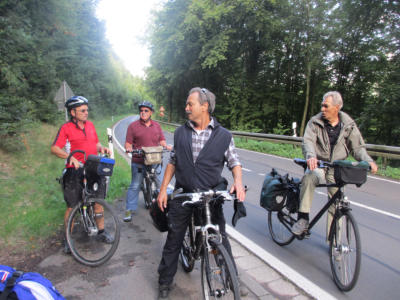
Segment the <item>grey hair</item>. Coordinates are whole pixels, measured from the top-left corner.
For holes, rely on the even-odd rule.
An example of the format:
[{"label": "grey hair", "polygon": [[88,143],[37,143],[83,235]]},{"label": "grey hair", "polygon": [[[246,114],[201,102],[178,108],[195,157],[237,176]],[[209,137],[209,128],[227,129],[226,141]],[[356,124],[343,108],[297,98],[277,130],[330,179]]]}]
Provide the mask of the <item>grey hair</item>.
[{"label": "grey hair", "polygon": [[216,101],[216,97],[212,92],[205,88],[195,87],[189,91],[189,95],[196,92],[199,94],[199,101],[201,105],[202,105],[207,102],[208,104],[208,110],[209,114],[212,114],[215,108]]},{"label": "grey hair", "polygon": [[340,93],[336,91],[330,91],[326,93],[325,93],[323,97],[323,101],[325,101],[327,97],[332,97],[332,104],[335,106],[339,105],[339,110],[341,109],[343,105],[343,101],[342,97]]}]

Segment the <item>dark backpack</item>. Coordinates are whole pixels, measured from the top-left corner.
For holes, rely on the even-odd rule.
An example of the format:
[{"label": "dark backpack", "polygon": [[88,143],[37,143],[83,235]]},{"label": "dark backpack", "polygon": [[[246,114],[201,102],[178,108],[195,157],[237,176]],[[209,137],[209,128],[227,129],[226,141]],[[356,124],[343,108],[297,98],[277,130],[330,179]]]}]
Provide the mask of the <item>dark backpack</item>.
[{"label": "dark backpack", "polygon": [[59,293],[49,280],[38,273],[32,272],[23,273],[5,265],[0,265],[0,300],[40,300],[65,300],[63,296]]}]

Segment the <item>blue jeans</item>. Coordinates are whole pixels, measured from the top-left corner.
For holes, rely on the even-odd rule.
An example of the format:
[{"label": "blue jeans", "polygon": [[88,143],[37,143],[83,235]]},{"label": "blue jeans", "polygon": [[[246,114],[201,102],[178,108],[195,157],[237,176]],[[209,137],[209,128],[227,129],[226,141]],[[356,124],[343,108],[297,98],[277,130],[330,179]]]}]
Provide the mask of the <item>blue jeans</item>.
[{"label": "blue jeans", "polygon": [[[136,211],[138,204],[139,193],[141,190],[141,186],[146,170],[146,166],[143,164],[131,163],[131,170],[132,176],[131,183],[129,187],[127,192],[126,203],[126,210],[132,211]],[[160,183],[162,179],[161,172],[161,165],[156,165],[156,173]]]}]

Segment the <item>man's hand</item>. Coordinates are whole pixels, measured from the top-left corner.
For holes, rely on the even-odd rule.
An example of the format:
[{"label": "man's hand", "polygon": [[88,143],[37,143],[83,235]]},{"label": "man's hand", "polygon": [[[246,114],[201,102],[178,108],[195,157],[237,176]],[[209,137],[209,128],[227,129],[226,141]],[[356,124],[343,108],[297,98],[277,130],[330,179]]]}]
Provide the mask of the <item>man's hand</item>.
[{"label": "man's hand", "polygon": [[317,158],[313,157],[308,159],[307,160],[307,165],[310,171],[311,169],[311,171],[317,168],[318,166],[318,162]]},{"label": "man's hand", "polygon": [[172,145],[166,145],[165,148],[166,150],[171,151],[172,151],[173,147]]},{"label": "man's hand", "polygon": [[369,162],[369,164],[371,168],[371,173],[374,174],[377,172],[378,168],[378,167],[375,162]]},{"label": "man's hand", "polygon": [[157,202],[160,209],[164,212],[164,210],[167,206],[167,202],[168,198],[167,199],[167,194],[166,190],[160,190],[160,192],[157,198]]},{"label": "man's hand", "polygon": [[236,192],[236,196],[239,201],[243,202],[245,199],[246,193],[244,188],[242,184],[240,184],[234,183],[231,187],[230,192],[232,195],[235,191]]},{"label": "man's hand", "polygon": [[109,155],[111,154],[110,148],[109,150],[107,147],[101,147],[100,149],[100,153],[104,154],[105,153]]},{"label": "man's hand", "polygon": [[78,169],[80,167],[80,163],[76,158],[72,156],[70,159],[70,162],[69,163],[74,166],[75,169]]}]

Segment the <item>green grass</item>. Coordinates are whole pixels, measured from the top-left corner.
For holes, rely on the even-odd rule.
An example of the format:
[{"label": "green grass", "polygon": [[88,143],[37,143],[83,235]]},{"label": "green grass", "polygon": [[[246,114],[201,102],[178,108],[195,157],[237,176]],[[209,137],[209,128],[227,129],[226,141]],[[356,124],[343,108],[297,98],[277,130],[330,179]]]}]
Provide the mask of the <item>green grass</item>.
[{"label": "green grass", "polygon": [[[50,147],[59,127],[46,124],[34,124],[24,138],[24,148],[14,153],[7,153],[0,150],[0,217],[2,221],[0,227],[0,247],[12,246],[22,250],[39,249],[47,238],[61,230],[63,226],[63,217],[66,207],[60,186],[56,180],[61,174],[64,164],[64,160],[58,158],[50,153]],[[115,199],[123,196],[130,182],[130,167],[122,157],[115,152],[116,163],[110,185],[107,199],[110,203]],[[108,146],[106,131],[106,127],[111,127],[116,119],[93,120],[103,146]]]}]

